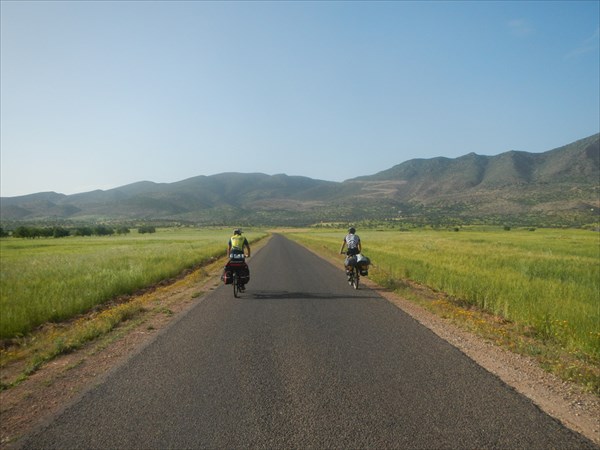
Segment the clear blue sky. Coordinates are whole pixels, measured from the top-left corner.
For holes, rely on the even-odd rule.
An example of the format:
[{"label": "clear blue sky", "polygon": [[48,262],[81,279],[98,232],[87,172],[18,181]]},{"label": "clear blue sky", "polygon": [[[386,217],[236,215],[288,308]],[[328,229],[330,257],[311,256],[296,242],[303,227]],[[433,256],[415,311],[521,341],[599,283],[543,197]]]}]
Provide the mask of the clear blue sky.
[{"label": "clear blue sky", "polygon": [[413,158],[458,157],[471,152],[492,156],[512,149],[540,153],[597,133],[600,127],[599,46],[600,1],[372,2],[319,2],[67,1],[1,1],[1,195],[6,197],[46,191],[70,194],[98,189],[108,189],[139,181],[172,182],[199,175],[233,172],[283,173],[333,181],[373,174]]}]

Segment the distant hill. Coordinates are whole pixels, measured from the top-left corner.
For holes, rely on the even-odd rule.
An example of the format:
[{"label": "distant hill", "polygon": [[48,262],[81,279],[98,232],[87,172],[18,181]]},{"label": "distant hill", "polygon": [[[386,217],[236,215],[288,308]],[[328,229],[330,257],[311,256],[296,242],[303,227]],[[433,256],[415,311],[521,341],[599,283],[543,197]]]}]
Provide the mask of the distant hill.
[{"label": "distant hill", "polygon": [[66,195],[49,192],[0,199],[0,217],[3,222],[20,221],[134,221],[147,220],[180,221],[201,224],[217,224],[240,223],[285,225],[290,224],[304,225],[324,221],[352,221],[389,219],[420,221],[448,219],[471,221],[511,219],[525,221],[548,219],[563,224],[572,221],[595,222],[600,208],[600,135],[596,134],[568,145],[542,153],[511,151],[494,156],[484,156],[473,153],[457,158],[414,159],[373,175],[359,177],[338,183],[297,176],[232,173],[195,177],[173,183],[156,183],[144,181],[104,191],[100,190],[72,195]]},{"label": "distant hill", "polygon": [[435,206],[440,210],[455,211],[455,215],[465,215],[465,211],[471,211],[467,216],[510,216],[528,214],[573,217],[588,211],[590,219],[598,215],[600,190],[600,135],[596,134],[563,147],[539,154],[516,151],[511,151],[495,156],[483,156],[472,153],[455,159],[444,158],[416,159],[403,163],[371,176],[359,177],[346,182],[361,184],[361,192],[366,196],[370,190],[374,198],[386,197],[411,204]]},{"label": "distant hill", "polygon": [[411,191],[415,192],[427,187],[434,186],[455,189],[469,189],[480,186],[490,188],[518,184],[568,182],[598,182],[599,169],[599,134],[590,137],[557,149],[538,154],[519,151],[511,151],[495,156],[483,156],[473,153],[454,159],[441,157],[430,159],[414,159],[373,175],[356,178],[352,181],[370,181],[401,180],[411,185]]}]

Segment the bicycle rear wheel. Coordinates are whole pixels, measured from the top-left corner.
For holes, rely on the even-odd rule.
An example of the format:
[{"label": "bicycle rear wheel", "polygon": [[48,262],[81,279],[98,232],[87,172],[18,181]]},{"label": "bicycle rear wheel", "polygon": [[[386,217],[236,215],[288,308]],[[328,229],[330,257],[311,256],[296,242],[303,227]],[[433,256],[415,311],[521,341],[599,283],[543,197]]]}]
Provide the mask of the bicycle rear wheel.
[{"label": "bicycle rear wheel", "polygon": [[359,278],[360,276],[358,267],[355,267],[353,268],[352,285],[354,289],[358,289],[359,285]]},{"label": "bicycle rear wheel", "polygon": [[238,279],[238,275],[236,271],[234,271],[233,274],[232,284],[233,286],[233,293],[235,298],[239,297],[239,290]]}]

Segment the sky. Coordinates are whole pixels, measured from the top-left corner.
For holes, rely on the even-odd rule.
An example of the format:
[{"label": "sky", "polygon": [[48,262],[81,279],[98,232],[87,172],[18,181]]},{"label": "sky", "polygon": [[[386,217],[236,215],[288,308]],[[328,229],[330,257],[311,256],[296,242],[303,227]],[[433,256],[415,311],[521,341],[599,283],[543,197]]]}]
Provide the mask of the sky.
[{"label": "sky", "polygon": [[9,197],[49,191],[67,194],[110,189],[140,181],[170,183],[197,176],[231,172],[297,175],[336,182],[376,173],[415,158],[458,157],[472,152],[491,156],[515,149],[539,154],[600,132],[600,1],[332,1],[0,1],[1,25],[0,196]]}]

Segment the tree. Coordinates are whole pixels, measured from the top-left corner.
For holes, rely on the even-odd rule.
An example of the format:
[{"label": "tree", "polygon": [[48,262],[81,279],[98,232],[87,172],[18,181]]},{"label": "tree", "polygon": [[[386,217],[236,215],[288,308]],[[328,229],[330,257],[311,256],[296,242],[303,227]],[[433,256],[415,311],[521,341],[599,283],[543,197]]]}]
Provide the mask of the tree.
[{"label": "tree", "polygon": [[19,226],[13,231],[13,235],[14,237],[23,238],[28,238],[33,237],[32,233],[30,228],[25,226]]},{"label": "tree", "polygon": [[54,227],[53,232],[53,237],[56,238],[66,237],[70,235],[70,231],[69,230],[62,227]]},{"label": "tree", "polygon": [[97,225],[94,230],[94,234],[98,235],[99,236],[105,236],[114,234],[114,230],[112,228],[105,225]]},{"label": "tree", "polygon": [[85,227],[80,227],[76,228],[75,233],[74,231],[75,236],[92,236],[93,232],[92,228],[87,226],[83,226]]},{"label": "tree", "polygon": [[142,234],[147,233],[155,233],[156,231],[155,226],[145,225],[144,226],[140,226],[138,229],[138,233]]}]

